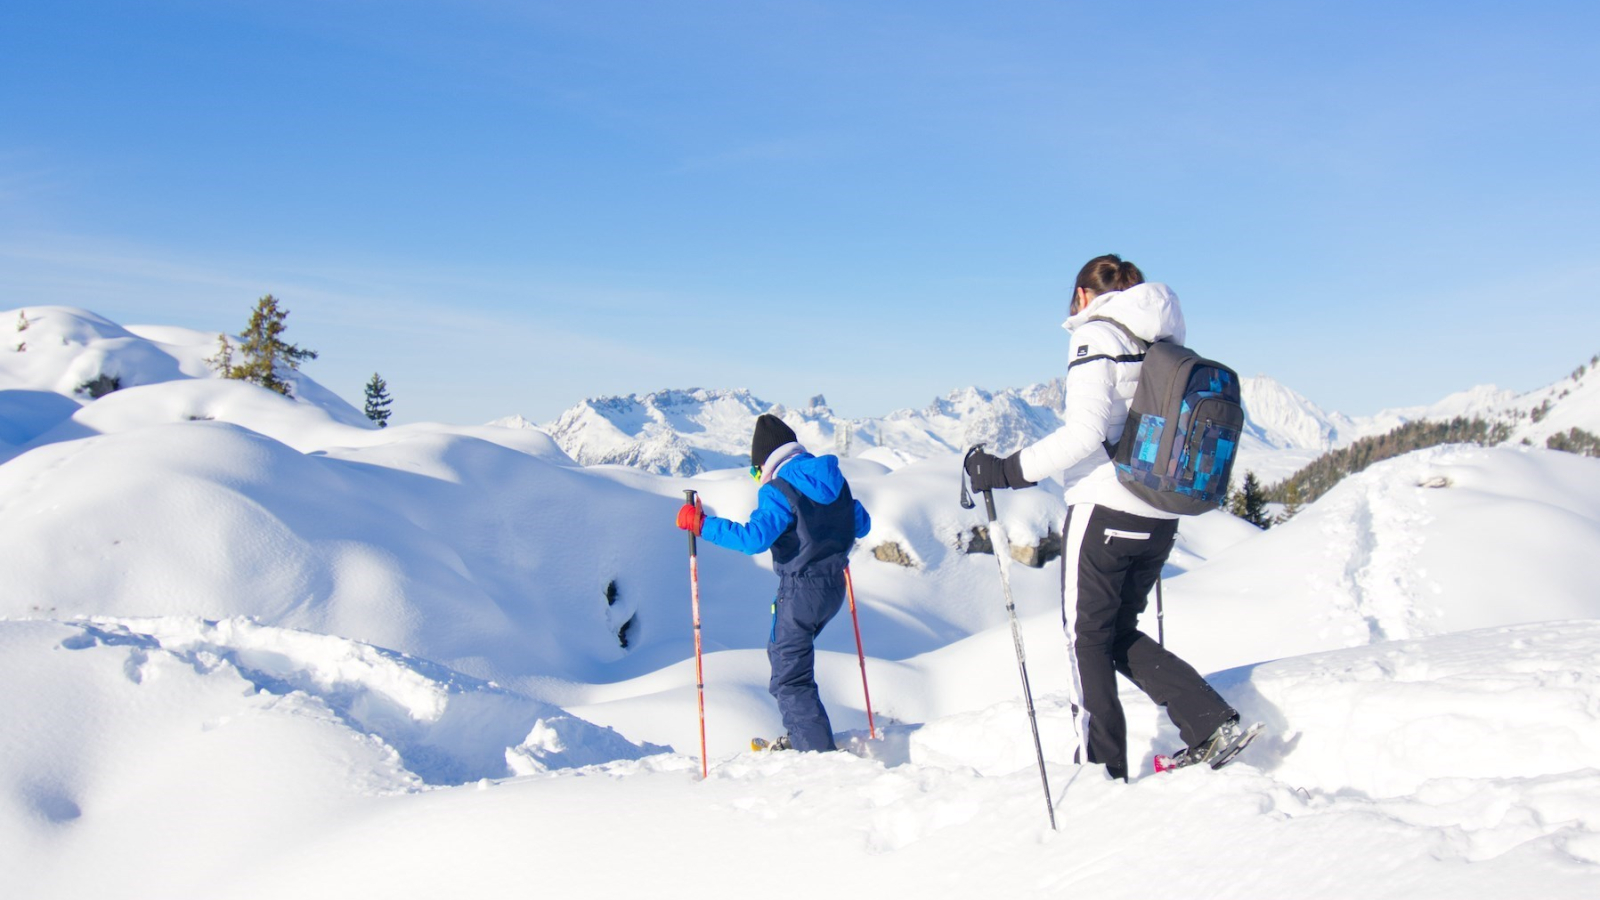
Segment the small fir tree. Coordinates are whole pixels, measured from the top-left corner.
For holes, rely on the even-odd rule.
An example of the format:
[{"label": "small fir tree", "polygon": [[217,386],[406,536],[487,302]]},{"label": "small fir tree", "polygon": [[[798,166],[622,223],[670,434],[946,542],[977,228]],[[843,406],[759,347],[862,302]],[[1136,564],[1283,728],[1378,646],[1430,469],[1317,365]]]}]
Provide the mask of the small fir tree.
[{"label": "small fir tree", "polygon": [[387,422],[391,415],[389,408],[393,400],[387,391],[386,382],[375,372],[365,388],[365,407],[364,412],[368,419],[376,423],[379,428],[386,428]]},{"label": "small fir tree", "polygon": [[31,324],[26,315],[25,309],[19,312],[19,317],[17,322],[16,329],[19,333],[27,330]]},{"label": "small fir tree", "polygon": [[[226,378],[248,381],[287,396],[292,396],[290,385],[283,370],[296,371],[302,361],[317,358],[317,353],[286,342],[282,339],[288,310],[279,308],[277,299],[269,294],[259,300],[236,349],[225,334],[220,338],[218,354],[208,361]],[[241,361],[237,365],[233,362],[236,350]]]},{"label": "small fir tree", "polygon": [[1297,515],[1303,507],[1303,503],[1298,485],[1290,483],[1284,491],[1285,498],[1284,500],[1285,506],[1281,513],[1274,519],[1274,524],[1282,524]]},{"label": "small fir tree", "polygon": [[1230,504],[1230,513],[1260,528],[1268,528],[1271,522],[1266,513],[1267,498],[1256,476],[1252,471],[1246,473],[1241,489],[1233,494]]},{"label": "small fir tree", "polygon": [[234,346],[226,334],[219,335],[217,352],[212,356],[205,359],[206,364],[225,378],[233,378],[232,372],[234,368]]}]

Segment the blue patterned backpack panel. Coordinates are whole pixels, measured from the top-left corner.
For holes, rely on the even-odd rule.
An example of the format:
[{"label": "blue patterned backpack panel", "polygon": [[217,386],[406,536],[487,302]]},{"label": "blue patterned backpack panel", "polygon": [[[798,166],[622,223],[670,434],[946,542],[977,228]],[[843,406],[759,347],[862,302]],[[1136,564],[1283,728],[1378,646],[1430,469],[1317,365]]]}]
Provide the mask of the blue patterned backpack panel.
[{"label": "blue patterned backpack panel", "polygon": [[1194,515],[1218,508],[1227,497],[1229,481],[1244,426],[1239,377],[1230,367],[1202,358],[1190,349],[1170,342],[1148,344],[1128,419],[1120,442],[1106,445],[1122,485],[1154,507],[1175,514]]}]

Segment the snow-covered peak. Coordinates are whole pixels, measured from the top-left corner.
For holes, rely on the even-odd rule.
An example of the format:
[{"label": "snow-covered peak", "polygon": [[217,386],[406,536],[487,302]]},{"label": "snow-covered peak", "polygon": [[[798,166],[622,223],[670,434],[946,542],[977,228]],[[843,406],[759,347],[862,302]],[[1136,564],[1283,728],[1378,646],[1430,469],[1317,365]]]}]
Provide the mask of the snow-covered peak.
[{"label": "snow-covered peak", "polygon": [[1338,443],[1342,430],[1347,430],[1352,423],[1349,418],[1337,413],[1330,414],[1308,399],[1272,378],[1263,375],[1241,379],[1241,392],[1248,420],[1263,441],[1275,449],[1306,449],[1326,451]]},{"label": "snow-covered peak", "polygon": [[512,429],[535,430],[541,430],[537,424],[520,415],[512,415],[486,423],[486,427],[496,427]]},{"label": "snow-covered peak", "polygon": [[564,412],[554,421],[543,427],[569,455],[585,465],[624,464],[659,474],[691,475],[715,469],[736,468],[749,465],[749,443],[756,418],[765,412],[781,417],[794,429],[801,442],[815,452],[836,452],[835,442],[849,430],[818,395],[805,408],[787,408],[761,400],[746,390],[708,390],[699,388],[587,399]]},{"label": "snow-covered peak", "polygon": [[[771,403],[744,390],[664,390],[648,394],[588,399],[542,427],[575,459],[584,464],[625,464],[660,474],[692,475],[711,470],[746,467],[755,418],[766,412],[783,418],[811,452],[853,456],[881,447],[913,460],[951,454],[983,442],[994,452],[1008,453],[1059,428],[1064,399],[1063,385],[1059,381],[993,393],[976,387],[956,390],[920,409],[901,409],[879,418],[848,419],[838,416],[819,394],[798,408]],[[513,417],[496,422],[518,427],[527,420]]]}]

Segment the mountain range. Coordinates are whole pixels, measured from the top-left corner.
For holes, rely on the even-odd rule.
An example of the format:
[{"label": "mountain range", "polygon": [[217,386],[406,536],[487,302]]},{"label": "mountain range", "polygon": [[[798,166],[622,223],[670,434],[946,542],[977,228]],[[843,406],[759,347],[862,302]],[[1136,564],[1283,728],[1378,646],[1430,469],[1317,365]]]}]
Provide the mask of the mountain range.
[{"label": "mountain range", "polygon": [[[535,427],[549,434],[568,455],[584,465],[620,464],[659,474],[686,475],[748,465],[748,444],[755,418],[764,412],[781,416],[809,449],[847,456],[865,456],[890,465],[956,453],[981,441],[996,453],[1008,453],[1043,437],[1061,426],[1067,401],[1064,378],[1020,388],[991,391],[973,386],[954,391],[919,409],[901,409],[880,417],[848,418],[837,415],[820,395],[795,407],[772,403],[741,389],[689,389],[587,399],[541,426],[517,416],[491,423],[511,427]],[[1473,387],[1426,406],[1388,409],[1364,418],[1327,411],[1275,379],[1262,375],[1241,379],[1248,423],[1239,463],[1268,483],[1283,478],[1321,454],[1415,421],[1478,417],[1507,424],[1514,440],[1542,445],[1549,436],[1575,427],[1600,433],[1600,388],[1592,374],[1594,359],[1560,382],[1523,394],[1490,386]]]}]

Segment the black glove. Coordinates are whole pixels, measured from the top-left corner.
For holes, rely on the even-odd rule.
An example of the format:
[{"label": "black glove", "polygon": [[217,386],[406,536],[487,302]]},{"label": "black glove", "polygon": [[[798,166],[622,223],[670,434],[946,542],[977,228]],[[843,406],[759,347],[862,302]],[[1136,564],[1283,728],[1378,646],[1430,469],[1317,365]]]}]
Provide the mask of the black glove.
[{"label": "black glove", "polygon": [[1033,486],[1035,482],[1028,481],[1023,475],[1019,452],[1003,459],[978,449],[966,459],[965,468],[970,480],[971,490],[978,493],[1001,489],[1019,489]]}]

